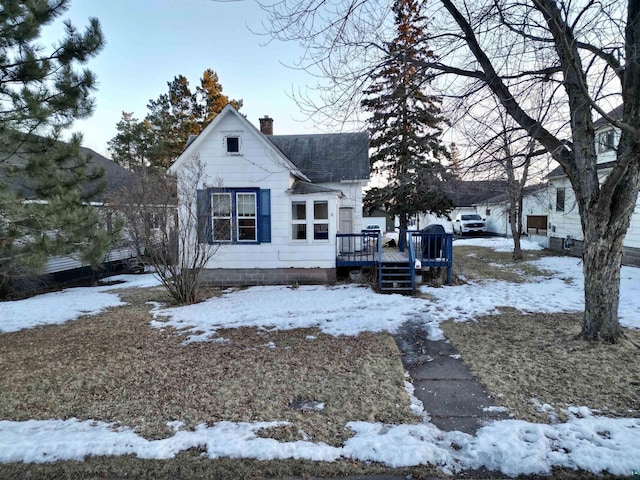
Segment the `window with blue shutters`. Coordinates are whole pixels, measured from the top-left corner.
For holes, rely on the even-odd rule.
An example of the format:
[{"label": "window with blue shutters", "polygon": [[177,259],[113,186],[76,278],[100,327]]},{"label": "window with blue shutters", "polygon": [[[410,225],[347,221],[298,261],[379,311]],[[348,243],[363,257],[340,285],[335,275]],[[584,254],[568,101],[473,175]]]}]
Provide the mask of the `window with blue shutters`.
[{"label": "window with blue shutters", "polygon": [[212,188],[198,191],[198,242],[206,243],[259,244],[259,243],[271,243],[270,193],[269,189],[241,188],[234,189],[224,188]]}]

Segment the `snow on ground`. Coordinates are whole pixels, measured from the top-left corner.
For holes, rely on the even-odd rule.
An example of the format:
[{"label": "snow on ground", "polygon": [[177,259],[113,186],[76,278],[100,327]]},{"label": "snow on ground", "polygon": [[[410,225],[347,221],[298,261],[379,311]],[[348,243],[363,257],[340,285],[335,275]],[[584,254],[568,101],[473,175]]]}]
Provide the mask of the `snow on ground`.
[{"label": "snow on ground", "polygon": [[[436,301],[425,305],[423,312],[434,317],[439,321],[450,319],[458,321],[467,321],[479,316],[497,313],[497,306],[508,306],[524,312],[540,312],[547,313],[584,310],[584,281],[581,259],[574,257],[546,257],[530,263],[542,270],[550,272],[549,276],[533,278],[528,282],[519,284],[501,281],[473,282],[463,285],[440,288],[421,286],[420,291],[434,297]],[[619,309],[620,324],[632,328],[640,328],[640,269],[632,267],[623,266],[621,270],[621,291]],[[500,238],[481,238],[454,242],[454,245],[468,244],[491,247],[495,245],[497,251],[509,251],[505,245],[513,240]],[[522,249],[530,249],[532,242],[525,242]]]},{"label": "snow on ground", "polygon": [[[520,474],[548,474],[554,466],[624,475],[640,469],[640,419],[613,419],[595,416],[583,407],[572,411],[567,423],[535,424],[514,420],[493,421],[472,436],[459,432],[443,432],[428,421],[428,411],[419,425],[385,425],[377,423],[353,422],[347,424],[356,434],[340,448],[307,441],[283,442],[256,436],[256,430],[283,423],[241,423],[221,422],[209,427],[201,425],[194,431],[181,430],[179,422],[169,422],[176,433],[170,438],[149,441],[136,434],[134,427],[121,427],[97,421],[58,420],[14,422],[0,420],[0,462],[48,462],[65,459],[81,460],[87,455],[136,455],[142,458],[167,459],[188,448],[203,446],[209,458],[221,457],[269,459],[284,458],[334,461],[339,458],[381,462],[396,467],[430,463],[438,466],[446,473],[483,466],[514,476]],[[441,288],[421,287],[434,301],[395,295],[377,295],[367,288],[353,285],[331,287],[303,286],[296,289],[285,287],[257,287],[241,290],[229,290],[220,297],[192,306],[173,308],[155,307],[154,326],[161,328],[171,325],[188,333],[205,332],[188,338],[192,341],[211,340],[219,329],[243,326],[284,329],[314,326],[329,334],[355,335],[364,330],[394,330],[407,319],[423,321],[433,339],[442,336],[437,324],[446,319],[467,320],[479,315],[494,312],[497,306],[506,305],[525,311],[576,311],[582,309],[582,266],[576,258],[554,257],[536,261],[537,266],[551,273],[524,284],[489,282]],[[64,322],[121,303],[117,296],[109,291],[120,288],[151,286],[159,284],[151,275],[114,277],[127,283],[112,286],[70,289],[21,301],[0,303],[0,329],[14,331],[39,325]],[[640,328],[640,269],[622,267],[620,318],[624,325]],[[508,240],[489,238],[455,241],[508,250]],[[535,248],[524,241],[523,248]]]},{"label": "snow on ground", "polygon": [[415,317],[424,306],[424,300],[395,294],[389,295],[379,295],[369,288],[351,284],[332,287],[318,286],[301,286],[294,289],[278,286],[266,286],[228,291],[218,298],[213,298],[204,302],[188,306],[155,310],[155,316],[161,321],[155,321],[153,325],[159,327],[171,326],[189,332],[204,332],[189,338],[190,341],[207,340],[219,329],[246,326],[265,328],[287,329],[317,327],[325,333],[335,335],[356,335],[363,331],[393,331],[404,322]]},{"label": "snow on ground", "polygon": [[110,307],[125,305],[116,294],[107,292],[121,288],[138,288],[158,285],[159,281],[149,274],[145,275],[122,275],[110,277],[108,281],[123,282],[114,285],[94,287],[78,287],[36,296],[22,300],[6,302],[0,302],[0,332],[14,332],[22,329],[67,322],[83,315],[91,315],[99,313]]},{"label": "snow on ground", "polygon": [[[454,239],[453,246],[475,246],[491,248],[499,252],[509,252],[513,251],[513,239],[504,237],[479,237],[477,238],[472,238],[466,239],[462,238],[458,239]],[[531,241],[526,238],[521,238],[521,250],[544,250],[538,243]]]},{"label": "snow on ground", "polygon": [[81,460],[88,455],[133,455],[149,459],[168,459],[189,448],[204,447],[207,457],[254,458],[260,460],[285,459],[307,459],[317,461],[334,461],[340,458],[380,462],[393,467],[406,467],[429,463],[437,466],[447,473],[484,466],[511,476],[522,474],[549,474],[554,466],[585,470],[597,473],[607,472],[617,475],[629,475],[640,467],[640,419],[611,419],[593,416],[583,408],[580,416],[574,416],[568,422],[550,425],[513,420],[496,421],[480,429],[475,436],[460,432],[444,432],[428,422],[412,425],[388,425],[377,423],[351,422],[346,425],[356,433],[341,448],[308,441],[284,442],[257,436],[256,430],[287,424],[283,422],[233,423],[220,422],[210,427],[201,424],[193,431],[180,430],[180,423],[169,422],[176,432],[172,437],[159,440],[146,440],[127,427],[118,427],[103,422],[68,420],[29,421],[21,422],[0,421],[0,462],[18,462],[41,463],[62,460]]}]

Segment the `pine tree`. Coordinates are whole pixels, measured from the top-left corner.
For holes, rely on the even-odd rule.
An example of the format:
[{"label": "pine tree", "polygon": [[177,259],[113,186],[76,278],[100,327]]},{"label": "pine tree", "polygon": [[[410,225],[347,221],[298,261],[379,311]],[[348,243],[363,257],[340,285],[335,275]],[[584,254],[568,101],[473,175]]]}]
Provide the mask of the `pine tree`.
[{"label": "pine tree", "polygon": [[132,112],[123,112],[121,120],[116,125],[117,135],[108,142],[110,152],[113,160],[129,170],[138,170],[145,167],[149,164],[149,152],[151,140],[151,128],[150,123],[146,120],[140,121],[134,117]]},{"label": "pine tree", "polygon": [[90,171],[88,159],[79,154],[80,137],[76,135],[68,142],[60,142],[62,133],[74,120],[90,116],[93,106],[92,93],[95,89],[95,78],[89,70],[76,70],[77,64],[84,64],[101,50],[104,42],[97,19],[91,19],[83,34],[66,21],[64,38],[48,52],[38,43],[42,28],[51,23],[69,8],[69,0],[32,0],[28,1],[2,0],[0,7],[0,101],[3,106],[0,112],[0,238],[0,295],[8,294],[17,276],[36,272],[50,255],[73,255],[95,267],[100,264],[109,246],[109,235],[100,228],[101,220],[98,213],[88,202],[100,188],[102,172]]},{"label": "pine tree", "polygon": [[367,97],[362,103],[363,108],[372,113],[369,122],[371,146],[374,150],[371,160],[372,170],[387,176],[387,186],[370,190],[365,199],[366,206],[386,206],[390,212],[399,216],[401,229],[407,229],[409,217],[419,212],[447,213],[452,207],[451,202],[441,190],[439,186],[448,173],[441,160],[448,159],[448,153],[441,140],[443,119],[440,107],[441,101],[438,97],[428,95],[423,91],[428,83],[427,73],[415,67],[418,63],[434,57],[433,52],[427,49],[424,41],[427,20],[421,13],[423,2],[419,0],[396,0],[393,7],[395,15],[396,36],[389,45],[388,53],[374,74],[372,83],[365,93]]},{"label": "pine tree", "polygon": [[229,100],[228,96],[222,93],[223,89],[216,72],[209,68],[203,72],[203,76],[200,80],[200,85],[197,89],[198,100],[197,101],[200,111],[200,120],[201,128],[204,128],[226,105],[230,103],[238,110],[242,107],[242,100]]},{"label": "pine tree", "polygon": [[[177,75],[172,81],[167,82],[168,92],[161,95],[147,104],[148,113],[142,122],[132,119],[132,114],[123,114],[123,118],[117,125],[118,134],[109,141],[110,150],[114,159],[123,165],[139,164],[143,155],[145,164],[154,168],[165,169],[182,153],[190,136],[199,134],[208,124],[229,102],[237,109],[242,108],[242,100],[231,100],[222,93],[223,88],[219,81],[217,73],[211,69],[206,69],[200,81],[200,86],[196,87],[196,92],[192,91],[188,79],[182,75]],[[126,115],[131,117],[127,120]]]}]

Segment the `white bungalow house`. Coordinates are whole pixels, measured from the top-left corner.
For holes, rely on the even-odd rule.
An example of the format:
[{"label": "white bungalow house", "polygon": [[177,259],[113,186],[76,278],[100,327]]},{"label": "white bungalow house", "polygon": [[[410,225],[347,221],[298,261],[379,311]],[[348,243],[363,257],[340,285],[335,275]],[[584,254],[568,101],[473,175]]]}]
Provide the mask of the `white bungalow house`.
[{"label": "white bungalow house", "polygon": [[[522,213],[523,231],[533,240],[547,247],[548,216],[550,209],[548,184],[538,184],[525,187],[523,192],[522,205]],[[496,235],[511,237],[512,235],[510,224],[510,204],[506,192],[478,202],[475,206],[478,213],[486,219],[487,227],[487,232]]]},{"label": "white bungalow house", "polygon": [[[572,187],[562,168],[558,167],[548,175],[552,197],[549,215],[549,246],[552,250],[563,251],[577,255],[582,255],[583,235],[578,208]],[[601,119],[594,122],[594,127],[596,131],[597,151],[598,156],[597,165],[599,175],[602,180],[610,171],[616,160],[615,150],[620,137],[619,131]],[[629,228],[623,241],[623,264],[640,266],[640,203],[637,202],[631,219]],[[609,113],[614,117],[620,115],[622,111],[621,105]]]},{"label": "white bungalow house", "polygon": [[255,127],[231,105],[227,105],[199,135],[191,141],[168,171],[179,174],[191,159],[198,158],[205,168],[205,178],[197,187],[200,224],[197,241],[220,245],[203,273],[203,280],[212,284],[237,285],[308,283],[334,282],[336,275],[336,234],[359,232],[362,228],[362,190],[369,178],[368,137],[366,133],[314,134],[306,135],[273,135],[273,120],[268,117],[260,118],[260,130]]}]

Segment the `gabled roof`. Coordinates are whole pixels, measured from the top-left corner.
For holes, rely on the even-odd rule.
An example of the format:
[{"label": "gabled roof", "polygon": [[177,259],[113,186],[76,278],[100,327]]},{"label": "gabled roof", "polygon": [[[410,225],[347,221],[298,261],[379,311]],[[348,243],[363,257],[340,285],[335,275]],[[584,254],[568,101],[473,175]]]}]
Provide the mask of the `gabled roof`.
[{"label": "gabled roof", "polygon": [[[96,169],[104,169],[104,177],[100,180],[88,182],[82,187],[83,192],[89,192],[95,189],[99,181],[104,181],[106,187],[92,200],[100,202],[105,200],[109,194],[114,192],[132,183],[134,174],[117,163],[90,149],[85,147],[80,147],[79,152],[80,157],[89,157],[89,161],[88,166],[89,170]],[[10,187],[20,192],[25,199],[33,200],[37,199],[35,193],[30,187],[33,187],[33,183],[27,178],[19,177],[13,180]],[[5,161],[9,164],[17,165],[26,164],[27,159],[18,152],[10,155]],[[2,176],[2,171],[0,168],[0,176]],[[33,134],[31,134],[32,137],[37,138]]]},{"label": "gabled roof", "polygon": [[[532,195],[544,190],[549,186],[545,183],[535,184],[536,185],[525,186],[523,190],[523,196]],[[508,202],[509,198],[508,193],[505,192],[485,200],[481,203],[498,204]]]},{"label": "gabled roof", "polygon": [[364,181],[369,179],[369,159],[368,155],[369,143],[369,138],[366,132],[356,133],[316,134],[294,135],[271,135],[266,137],[288,158],[315,183],[355,181]]},{"label": "gabled roof", "polygon": [[[621,104],[609,112],[607,114],[615,119],[622,119],[624,105]],[[605,119],[601,117],[593,123],[594,128],[597,129],[606,126],[611,125]]]},{"label": "gabled roof", "polygon": [[[566,176],[566,175],[562,166],[558,166],[549,173],[545,178],[550,178],[548,179],[562,177]],[[596,164],[596,169],[599,170],[611,168],[618,162],[615,161],[606,162]]]},{"label": "gabled roof", "polygon": [[[81,155],[88,155],[90,158],[89,168],[103,168],[105,172],[104,179],[106,183],[106,187],[98,196],[95,200],[103,201],[112,193],[117,191],[124,187],[131,185],[133,181],[134,173],[126,169],[114,161],[86,147],[80,147]],[[88,185],[87,190],[92,186]]]},{"label": "gabled roof", "polygon": [[442,183],[442,190],[451,200],[455,207],[470,207],[475,205],[506,191],[507,185],[507,180],[501,180],[463,181],[465,180],[454,179]]},{"label": "gabled roof", "polygon": [[307,176],[272,144],[265,136],[230,104],[227,104],[204,129],[196,138],[187,143],[186,148],[178,158],[169,168],[169,172],[174,173],[197,149],[204,140],[224,119],[227,115],[235,115],[245,126],[256,134],[256,138],[277,155],[289,169],[292,175],[303,180],[309,180]]},{"label": "gabled roof", "polygon": [[365,181],[369,179],[369,138],[367,132],[326,134],[282,135],[267,135],[263,134],[230,104],[223,109],[195,139],[189,138],[184,151],[169,169],[172,173],[193,153],[213,129],[222,122],[226,115],[235,115],[249,129],[255,132],[258,139],[279,156],[294,176],[301,180],[314,183],[360,181]]}]

